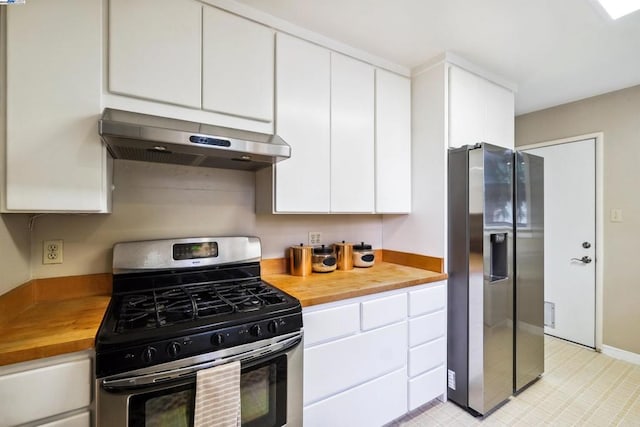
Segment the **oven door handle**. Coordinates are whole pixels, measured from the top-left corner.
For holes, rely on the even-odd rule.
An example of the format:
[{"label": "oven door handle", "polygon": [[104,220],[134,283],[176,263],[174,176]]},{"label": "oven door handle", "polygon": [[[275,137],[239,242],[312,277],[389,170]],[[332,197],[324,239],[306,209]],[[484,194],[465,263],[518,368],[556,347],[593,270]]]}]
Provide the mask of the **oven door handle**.
[{"label": "oven door handle", "polygon": [[197,371],[224,364],[236,361],[244,362],[248,362],[281,352],[297,345],[302,339],[302,335],[298,334],[297,335],[275,343],[270,344],[266,346],[254,349],[202,363],[166,371],[114,379],[104,379],[102,382],[102,388],[110,390],[117,390],[138,388],[144,386],[161,384],[162,383],[190,378],[195,376]]}]

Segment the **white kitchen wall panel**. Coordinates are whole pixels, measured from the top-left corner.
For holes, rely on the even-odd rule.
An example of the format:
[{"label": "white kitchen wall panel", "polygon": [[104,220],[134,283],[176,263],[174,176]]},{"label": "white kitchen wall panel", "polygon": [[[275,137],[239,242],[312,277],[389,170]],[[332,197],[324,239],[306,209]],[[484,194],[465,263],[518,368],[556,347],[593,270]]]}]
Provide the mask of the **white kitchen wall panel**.
[{"label": "white kitchen wall panel", "polygon": [[377,213],[407,213],[411,212],[411,81],[407,78],[377,68],[376,73],[376,109],[375,156],[376,205],[375,209]]},{"label": "white kitchen wall panel", "polygon": [[405,321],[397,324],[305,349],[304,358],[304,403],[309,404],[358,385],[387,373],[401,368],[406,365],[407,357],[407,325]]},{"label": "white kitchen wall panel", "polygon": [[[68,362],[63,358],[51,358],[51,364],[46,365],[47,361],[42,360],[23,364],[23,370],[4,374],[0,371],[0,426],[11,426],[34,421],[83,408],[88,407],[91,401],[92,370],[90,357],[86,354],[67,356]],[[13,369],[10,364],[6,369]],[[39,366],[31,369],[33,365]]]},{"label": "white kitchen wall panel", "polygon": [[213,7],[203,7],[202,39],[202,109],[268,122],[273,122],[274,88],[274,54],[275,32],[271,29]]},{"label": "white kitchen wall panel", "polygon": [[331,182],[331,198],[330,209],[332,213],[373,213],[375,208],[374,135],[374,68],[370,65],[336,53],[331,52],[331,153],[330,160]]},{"label": "white kitchen wall panel", "polygon": [[291,158],[278,163],[273,167],[275,191],[275,212],[321,213],[329,213],[330,207],[330,52],[326,49],[278,32],[276,39],[276,131],[291,147]]},{"label": "white kitchen wall panel", "polygon": [[325,310],[313,312],[305,312],[303,316],[304,334],[305,346],[309,347],[317,343],[350,335],[357,333],[360,329],[360,307],[358,303],[336,307]]},{"label": "white kitchen wall panel", "polygon": [[120,94],[195,108],[201,108],[202,4],[196,1],[186,0],[109,0],[109,91]]},{"label": "white kitchen wall panel", "polygon": [[406,368],[396,371],[324,400],[306,407],[303,418],[305,427],[360,427],[381,426],[405,414],[407,409],[408,387],[407,389]]},{"label": "white kitchen wall panel", "polygon": [[100,0],[62,0],[56,1],[34,0],[23,5],[7,8],[6,119],[6,191],[3,198],[3,211],[14,212],[107,212],[110,208],[109,167],[106,151],[97,134],[97,121],[101,112],[100,100],[102,68],[102,4]]},{"label": "white kitchen wall panel", "polygon": [[403,294],[387,296],[362,303],[362,330],[365,331],[388,325],[394,323],[404,320],[407,316],[407,294]]}]

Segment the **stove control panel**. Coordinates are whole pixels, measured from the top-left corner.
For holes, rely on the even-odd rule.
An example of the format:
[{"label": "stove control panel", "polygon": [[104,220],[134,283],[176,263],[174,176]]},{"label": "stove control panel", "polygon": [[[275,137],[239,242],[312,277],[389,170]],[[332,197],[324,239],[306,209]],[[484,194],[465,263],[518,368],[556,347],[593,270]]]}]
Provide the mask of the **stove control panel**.
[{"label": "stove control panel", "polygon": [[302,326],[302,313],[295,313],[246,323],[180,337],[169,337],[138,346],[96,353],[96,373],[98,377],[102,377],[121,373],[219,350],[271,338],[300,330]]}]

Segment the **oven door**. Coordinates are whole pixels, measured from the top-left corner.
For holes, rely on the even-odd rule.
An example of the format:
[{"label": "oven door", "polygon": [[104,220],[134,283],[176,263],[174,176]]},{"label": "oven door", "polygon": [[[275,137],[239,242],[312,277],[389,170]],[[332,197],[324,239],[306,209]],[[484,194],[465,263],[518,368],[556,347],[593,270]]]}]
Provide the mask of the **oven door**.
[{"label": "oven door", "polygon": [[[164,370],[125,377],[98,379],[97,384],[97,414],[98,426],[156,427],[193,427],[195,400],[195,374],[198,370],[236,360],[241,360],[240,392],[241,396],[241,419],[243,427],[263,427],[300,426],[302,421],[302,347],[300,334],[299,339],[289,339],[287,343],[294,344],[283,349],[281,341],[277,351],[268,351],[269,345],[263,346],[258,350],[217,358],[211,352],[212,360],[169,370]],[[198,356],[198,362],[202,362],[202,356]]]}]

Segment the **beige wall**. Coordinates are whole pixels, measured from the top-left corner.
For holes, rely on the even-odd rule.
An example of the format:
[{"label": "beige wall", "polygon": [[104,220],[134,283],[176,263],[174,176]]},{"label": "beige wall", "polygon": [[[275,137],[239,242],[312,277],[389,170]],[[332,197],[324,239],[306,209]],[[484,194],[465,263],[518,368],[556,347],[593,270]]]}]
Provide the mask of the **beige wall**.
[{"label": "beige wall", "polygon": [[28,216],[21,214],[2,214],[0,217],[0,295],[1,295],[30,279],[30,260],[29,243]]},{"label": "beige wall", "polygon": [[[33,278],[88,274],[111,271],[111,252],[113,244],[120,241],[210,235],[255,235],[261,238],[264,258],[282,257],[289,245],[308,242],[308,231],[321,231],[324,242],[330,243],[343,240],[367,242],[381,248],[381,215],[256,215],[254,205],[255,173],[249,172],[116,160],[114,166],[113,213],[106,215],[64,215],[54,214],[37,217],[31,237],[31,269]],[[64,263],[57,265],[42,265],[42,240],[64,239]]]},{"label": "beige wall", "polygon": [[[640,324],[640,285],[638,280],[637,263],[634,259],[640,240],[640,197],[636,191],[640,180],[640,85],[631,88],[516,117],[516,146],[597,132],[604,132],[604,189],[603,193],[604,209],[604,260],[603,269],[604,275],[603,344],[640,354],[640,336],[637,329]],[[608,216],[611,208],[622,209],[624,221],[620,223],[610,223]]]}]

